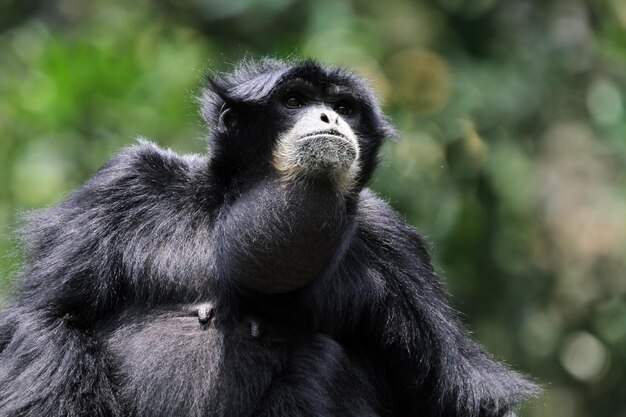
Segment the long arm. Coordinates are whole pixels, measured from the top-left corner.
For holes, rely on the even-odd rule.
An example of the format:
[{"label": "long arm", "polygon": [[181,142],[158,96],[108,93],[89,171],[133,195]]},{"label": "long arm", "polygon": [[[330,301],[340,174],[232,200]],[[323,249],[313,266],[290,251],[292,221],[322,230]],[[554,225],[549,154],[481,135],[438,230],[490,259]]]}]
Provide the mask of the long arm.
[{"label": "long arm", "polygon": [[[500,417],[526,397],[536,393],[538,388],[496,361],[470,338],[447,303],[443,287],[435,273],[425,246],[418,234],[384,203],[369,193],[364,191],[356,221],[358,230],[347,253],[335,273],[317,287],[316,299],[319,310],[332,312],[329,317],[344,317],[343,322],[353,322],[357,331],[364,335],[380,354],[380,365],[388,371],[392,384],[401,394],[396,406],[400,415],[427,415],[453,417]],[[340,297],[330,305],[324,295],[332,291]],[[333,326],[329,319],[327,326]]]},{"label": "long arm", "polygon": [[14,308],[4,311],[0,317],[0,334],[3,340],[0,346],[0,416],[23,417],[38,417],[42,416],[59,417],[74,416],[117,417],[122,415],[115,396],[109,366],[109,357],[91,332],[77,327],[70,317],[50,318],[46,310],[30,310]]},{"label": "long arm", "polygon": [[210,276],[210,208],[203,211],[196,207],[196,191],[188,183],[203,162],[201,158],[183,158],[145,142],[124,150],[110,160],[91,178],[58,205],[32,215],[23,231],[26,253],[25,269],[19,290],[18,304],[35,308],[46,308],[54,315],[73,314],[79,319],[93,319],[103,312],[110,311],[123,302],[154,302],[177,293],[184,302],[185,291],[190,293],[207,283],[198,281]]},{"label": "long arm", "polygon": [[109,355],[103,348],[94,330],[98,319],[122,304],[139,300],[148,302],[177,293],[181,296],[178,300],[193,296],[193,280],[188,288],[179,288],[175,281],[185,274],[206,277],[208,266],[195,264],[195,269],[169,262],[170,257],[182,251],[192,258],[204,248],[192,244],[203,227],[193,228],[189,221],[175,224],[183,230],[168,227],[161,219],[181,216],[181,207],[190,204],[181,185],[197,161],[185,160],[146,144],[124,150],[112,159],[81,187],[58,205],[32,216],[25,230],[26,262],[20,288],[14,305],[0,314],[0,416],[80,416],[113,417],[122,415],[113,393]]}]

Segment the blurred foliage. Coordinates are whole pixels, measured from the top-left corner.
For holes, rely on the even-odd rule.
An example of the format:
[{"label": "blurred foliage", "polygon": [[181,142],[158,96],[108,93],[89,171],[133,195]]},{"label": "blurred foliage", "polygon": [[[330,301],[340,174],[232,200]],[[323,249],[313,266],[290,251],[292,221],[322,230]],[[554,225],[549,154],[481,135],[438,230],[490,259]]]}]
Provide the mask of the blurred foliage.
[{"label": "blurred foliage", "polygon": [[436,263],[448,281],[453,300],[476,335],[494,354],[537,378],[545,387],[545,396],[524,407],[523,417],[626,417],[626,113],[626,2],[622,0],[421,0],[351,0],[163,0],[126,2],[121,0],[1,0],[0,11],[0,299],[7,298],[20,261],[13,234],[21,212],[53,204],[93,173],[112,153],[143,135],[181,152],[204,152],[203,131],[194,100],[206,69],[227,69],[242,58],[262,56],[308,56],[357,69],[373,81],[401,133],[401,139],[384,147],[384,163],[373,186],[432,242]]}]

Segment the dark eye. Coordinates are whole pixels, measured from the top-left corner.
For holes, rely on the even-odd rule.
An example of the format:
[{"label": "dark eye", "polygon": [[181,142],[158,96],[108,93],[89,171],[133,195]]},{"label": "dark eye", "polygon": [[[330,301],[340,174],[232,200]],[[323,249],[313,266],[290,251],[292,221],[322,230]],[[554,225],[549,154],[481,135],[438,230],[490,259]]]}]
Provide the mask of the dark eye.
[{"label": "dark eye", "polygon": [[353,111],[353,109],[349,104],[345,103],[338,103],[335,107],[335,111],[339,114],[344,116],[348,116],[352,115]]},{"label": "dark eye", "polygon": [[284,105],[289,108],[299,108],[304,106],[304,101],[302,98],[295,94],[287,94],[283,100]]}]

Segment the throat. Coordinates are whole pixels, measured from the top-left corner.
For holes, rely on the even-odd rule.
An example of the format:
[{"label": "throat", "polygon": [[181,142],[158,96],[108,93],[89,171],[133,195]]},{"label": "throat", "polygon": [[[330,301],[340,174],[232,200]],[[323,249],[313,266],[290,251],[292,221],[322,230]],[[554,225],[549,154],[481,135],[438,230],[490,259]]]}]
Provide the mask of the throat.
[{"label": "throat", "polygon": [[347,209],[347,199],[327,184],[312,182],[285,183],[278,180],[260,182],[235,201],[226,215],[222,232],[231,236],[223,240],[222,250],[217,261],[236,266],[233,271],[237,276],[231,277],[245,289],[260,293],[275,294],[293,291],[303,287],[322,276],[331,266],[350,228],[351,221]]}]

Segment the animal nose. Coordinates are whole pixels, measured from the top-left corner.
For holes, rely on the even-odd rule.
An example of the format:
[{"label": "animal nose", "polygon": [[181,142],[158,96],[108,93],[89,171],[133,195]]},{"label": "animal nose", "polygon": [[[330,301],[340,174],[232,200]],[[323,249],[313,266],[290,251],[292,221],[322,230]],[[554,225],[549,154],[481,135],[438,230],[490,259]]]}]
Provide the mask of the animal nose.
[{"label": "animal nose", "polygon": [[[320,114],[320,118],[322,122],[330,124],[333,117],[333,114],[330,112],[323,112]],[[333,123],[336,124],[338,124],[338,117],[339,116],[335,115]]]}]

